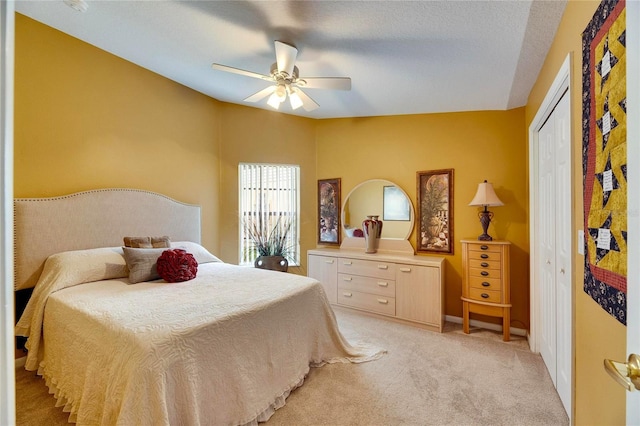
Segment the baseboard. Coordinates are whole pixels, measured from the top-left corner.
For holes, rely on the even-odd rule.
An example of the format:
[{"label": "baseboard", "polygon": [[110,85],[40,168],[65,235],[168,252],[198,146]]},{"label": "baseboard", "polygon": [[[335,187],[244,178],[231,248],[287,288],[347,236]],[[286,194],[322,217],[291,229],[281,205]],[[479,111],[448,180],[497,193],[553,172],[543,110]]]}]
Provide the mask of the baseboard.
[{"label": "baseboard", "polygon": [[16,369],[25,367],[26,361],[26,356],[25,356],[15,359],[15,367]]},{"label": "baseboard", "polygon": [[[482,328],[484,328],[500,332],[502,332],[502,326],[498,324],[490,323],[485,322],[471,319],[470,321],[470,325]],[[518,328],[510,327],[510,334],[519,336],[528,337],[527,330],[522,329]],[[462,324],[463,321],[461,317],[450,316],[446,315],[446,321],[455,323]]]}]

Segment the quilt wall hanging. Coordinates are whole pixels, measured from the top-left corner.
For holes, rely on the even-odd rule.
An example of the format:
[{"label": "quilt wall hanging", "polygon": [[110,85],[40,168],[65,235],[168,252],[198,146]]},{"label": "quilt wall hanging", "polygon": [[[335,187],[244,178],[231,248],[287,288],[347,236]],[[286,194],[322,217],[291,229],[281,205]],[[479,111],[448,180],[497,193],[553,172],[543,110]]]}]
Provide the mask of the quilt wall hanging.
[{"label": "quilt wall hanging", "polygon": [[588,294],[604,309],[621,323],[626,325],[627,253],[627,232],[626,79],[626,46],[625,35],[626,23],[625,0],[606,0],[601,3],[582,36],[583,74],[583,144],[582,149],[584,200],[584,227],[586,231],[584,291]]}]

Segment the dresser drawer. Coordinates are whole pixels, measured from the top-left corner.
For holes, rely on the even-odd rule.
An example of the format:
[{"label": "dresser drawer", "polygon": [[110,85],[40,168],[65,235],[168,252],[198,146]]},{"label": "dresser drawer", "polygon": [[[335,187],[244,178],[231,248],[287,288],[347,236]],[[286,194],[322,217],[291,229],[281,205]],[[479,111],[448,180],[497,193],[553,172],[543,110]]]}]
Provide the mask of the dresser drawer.
[{"label": "dresser drawer", "polygon": [[472,299],[486,302],[495,303],[501,303],[501,292],[499,291],[486,290],[478,288],[469,288],[470,292],[469,297]]},{"label": "dresser drawer", "polygon": [[488,290],[501,291],[502,289],[502,280],[497,278],[473,277],[469,277],[469,286],[472,288],[476,288]]},{"label": "dresser drawer", "polygon": [[498,252],[482,251],[477,251],[468,249],[467,254],[469,260],[490,261],[497,261],[502,262],[502,253]]},{"label": "dresser drawer", "polygon": [[365,277],[356,275],[344,274],[338,274],[338,290],[352,290],[365,293],[369,293],[389,297],[395,297],[396,287],[395,281],[377,278]]},{"label": "dresser drawer", "polygon": [[467,245],[470,252],[489,253],[487,254],[496,253],[501,253],[502,249],[500,245],[494,244],[475,243],[471,243]]},{"label": "dresser drawer", "polygon": [[468,263],[470,268],[489,269],[499,269],[503,266],[500,260],[495,260],[473,259],[469,259]]},{"label": "dresser drawer", "polygon": [[501,270],[499,269],[472,268],[471,268],[470,266],[469,271],[469,277],[493,278],[500,279],[501,277]]},{"label": "dresser drawer", "polygon": [[350,290],[339,289],[338,294],[338,304],[388,315],[395,316],[395,298],[381,296]]},{"label": "dresser drawer", "polygon": [[373,261],[374,260],[343,259],[339,259],[338,268],[338,272],[353,275],[357,275],[394,280],[396,271],[395,270],[396,266],[394,263]]}]

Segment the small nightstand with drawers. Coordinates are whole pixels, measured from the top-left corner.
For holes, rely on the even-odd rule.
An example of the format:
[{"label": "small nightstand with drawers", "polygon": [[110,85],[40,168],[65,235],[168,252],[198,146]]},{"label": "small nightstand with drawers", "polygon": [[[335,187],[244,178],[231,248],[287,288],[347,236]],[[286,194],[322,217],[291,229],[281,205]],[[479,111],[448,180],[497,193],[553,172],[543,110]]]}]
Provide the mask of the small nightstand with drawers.
[{"label": "small nightstand with drawers", "polygon": [[503,341],[509,341],[510,335],[510,282],[509,255],[510,241],[495,241],[461,240],[462,246],[463,276],[462,290],[463,314],[463,331],[469,334],[469,313],[475,313],[503,318]]}]

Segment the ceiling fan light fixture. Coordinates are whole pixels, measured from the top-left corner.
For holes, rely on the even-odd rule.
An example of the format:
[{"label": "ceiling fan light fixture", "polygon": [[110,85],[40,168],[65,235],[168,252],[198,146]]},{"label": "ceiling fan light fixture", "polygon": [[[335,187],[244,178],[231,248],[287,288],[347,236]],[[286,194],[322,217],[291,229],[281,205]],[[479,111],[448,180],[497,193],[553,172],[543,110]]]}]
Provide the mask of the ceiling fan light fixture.
[{"label": "ceiling fan light fixture", "polygon": [[279,101],[280,102],[281,102],[285,101],[287,94],[287,90],[284,84],[278,84],[278,85],[274,93],[277,97]]},{"label": "ceiling fan light fixture", "polygon": [[269,98],[267,104],[268,102],[268,105],[277,110],[279,108],[281,101],[279,97],[275,91]]},{"label": "ceiling fan light fixture", "polygon": [[[271,65],[269,76],[216,63],[211,64],[213,69],[241,75],[272,82],[269,86],[244,99],[244,101],[254,103],[263,101],[269,95],[267,104],[277,110],[288,97],[293,111],[301,107],[308,112],[318,109],[319,105],[300,88],[346,90],[351,90],[351,79],[347,77],[315,77],[299,78],[299,68],[294,64],[299,50],[295,46],[275,40],[276,62]],[[67,1],[87,1],[85,0],[63,0]]]},{"label": "ceiling fan light fixture", "polygon": [[289,98],[291,106],[292,109],[295,110],[300,107],[303,106],[303,102],[299,96],[298,94],[298,90],[294,88],[292,88]]}]

